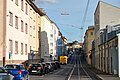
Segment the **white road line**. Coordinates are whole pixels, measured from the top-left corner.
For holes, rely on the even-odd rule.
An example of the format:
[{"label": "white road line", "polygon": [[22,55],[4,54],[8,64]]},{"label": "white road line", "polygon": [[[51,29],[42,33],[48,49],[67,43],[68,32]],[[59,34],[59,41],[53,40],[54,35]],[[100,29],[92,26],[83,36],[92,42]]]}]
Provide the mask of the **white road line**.
[{"label": "white road line", "polygon": [[92,79],[88,73],[86,72],[81,63],[81,59],[80,62],[81,67],[89,78],[91,79],[89,80],[93,80]]},{"label": "white road line", "polygon": [[70,79],[72,75],[76,65],[75,64],[68,78],[68,80],[70,80]]},{"label": "white road line", "polygon": [[[78,80],[80,80],[80,71],[79,66],[79,62],[77,62],[78,68]],[[79,61],[78,58],[77,61]]]},{"label": "white road line", "polygon": [[68,80],[70,80],[71,77],[76,66],[76,57],[75,55],[74,62],[75,64],[68,78]]}]

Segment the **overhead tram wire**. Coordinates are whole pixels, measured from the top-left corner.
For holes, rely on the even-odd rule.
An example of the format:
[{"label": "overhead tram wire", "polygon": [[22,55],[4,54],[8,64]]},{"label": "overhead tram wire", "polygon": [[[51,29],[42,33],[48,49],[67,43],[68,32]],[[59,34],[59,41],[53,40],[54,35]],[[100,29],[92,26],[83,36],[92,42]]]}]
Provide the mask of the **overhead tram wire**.
[{"label": "overhead tram wire", "polygon": [[81,28],[81,41],[82,43],[82,39],[83,35],[82,37],[83,33],[83,28],[86,20],[88,9],[90,1],[91,0],[88,0],[87,3],[85,11],[82,22],[81,26],[80,30]]},{"label": "overhead tram wire", "polygon": [[76,26],[72,24],[65,24],[59,23],[57,24],[68,26],[73,27],[78,29],[82,29],[78,27],[80,26]]}]

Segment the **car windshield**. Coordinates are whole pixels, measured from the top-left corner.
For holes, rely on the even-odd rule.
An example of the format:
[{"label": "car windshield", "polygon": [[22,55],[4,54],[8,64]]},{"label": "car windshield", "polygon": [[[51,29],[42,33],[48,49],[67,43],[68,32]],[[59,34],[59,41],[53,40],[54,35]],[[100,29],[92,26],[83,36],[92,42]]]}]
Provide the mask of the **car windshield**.
[{"label": "car windshield", "polygon": [[37,67],[42,65],[39,64],[33,64],[31,66]]},{"label": "car windshield", "polygon": [[14,69],[14,65],[6,65],[5,68],[8,69]]},{"label": "car windshield", "polygon": [[48,65],[50,65],[50,63],[45,63]]},{"label": "car windshield", "polygon": [[6,67],[4,68],[9,69],[16,69],[20,70],[20,65],[6,65]]},{"label": "car windshield", "polygon": [[0,68],[0,73],[2,73],[6,72],[4,69]]}]

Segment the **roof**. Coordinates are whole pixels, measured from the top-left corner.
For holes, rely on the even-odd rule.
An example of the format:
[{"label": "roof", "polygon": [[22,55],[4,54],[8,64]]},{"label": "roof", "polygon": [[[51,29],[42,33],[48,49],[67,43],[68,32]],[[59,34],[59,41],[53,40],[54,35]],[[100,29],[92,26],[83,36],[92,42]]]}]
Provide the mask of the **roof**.
[{"label": "roof", "polygon": [[46,14],[44,10],[43,9],[39,9],[33,2],[32,0],[26,0],[31,7],[40,15],[42,16]]}]

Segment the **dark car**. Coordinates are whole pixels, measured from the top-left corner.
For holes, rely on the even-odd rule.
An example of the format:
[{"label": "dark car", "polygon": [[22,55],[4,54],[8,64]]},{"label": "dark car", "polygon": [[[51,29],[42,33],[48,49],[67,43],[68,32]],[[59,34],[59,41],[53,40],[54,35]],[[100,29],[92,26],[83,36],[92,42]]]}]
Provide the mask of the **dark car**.
[{"label": "dark car", "polygon": [[0,67],[0,80],[13,80],[14,76],[9,73],[4,69],[6,68]]},{"label": "dark car", "polygon": [[34,63],[36,64],[30,64],[28,67],[29,74],[35,74],[42,75],[43,73],[43,68],[42,64],[38,63]]},{"label": "dark car", "polygon": [[50,72],[54,71],[54,67],[52,66],[51,62],[46,62],[47,66],[48,66],[49,72]]},{"label": "dark car", "polygon": [[43,67],[43,73],[45,74],[49,73],[49,69],[46,63],[42,63]]},{"label": "dark car", "polygon": [[55,62],[51,62],[52,65],[54,70],[58,69],[57,68],[57,64]]},{"label": "dark car", "polygon": [[8,72],[14,76],[14,79],[12,80],[29,80],[29,72],[25,69],[24,65],[20,64],[9,64],[5,66],[5,68]]},{"label": "dark car", "polygon": [[61,68],[59,61],[55,61],[57,68]]}]

